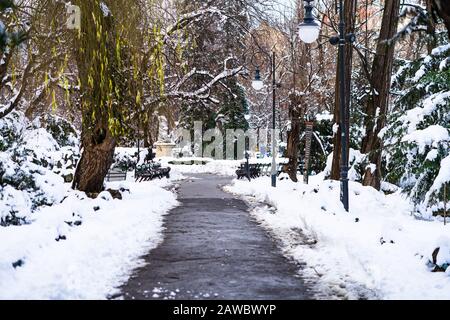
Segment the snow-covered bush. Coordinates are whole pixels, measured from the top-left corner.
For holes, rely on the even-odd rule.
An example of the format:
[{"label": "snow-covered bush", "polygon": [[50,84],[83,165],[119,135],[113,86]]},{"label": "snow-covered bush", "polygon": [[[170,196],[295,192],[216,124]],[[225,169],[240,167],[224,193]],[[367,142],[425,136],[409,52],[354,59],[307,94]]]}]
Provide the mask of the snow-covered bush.
[{"label": "snow-covered bush", "polygon": [[138,162],[138,148],[130,148],[118,147],[115,149],[114,160],[112,167],[114,168],[118,168],[122,170],[127,171],[134,170],[137,164],[142,164],[145,160],[149,152],[148,149],[140,149],[139,163]]},{"label": "snow-covered bush", "polygon": [[423,214],[437,214],[444,206],[443,191],[444,185],[450,181],[450,45],[444,45],[434,49],[430,55],[416,61],[405,63],[399,70],[393,81],[394,88],[399,97],[395,102],[393,113],[388,120],[388,125],[382,134],[385,139],[387,148],[386,155],[387,174],[386,179],[390,182],[400,185],[418,206],[419,211]]},{"label": "snow-covered bush", "polygon": [[78,144],[78,135],[75,128],[66,120],[60,117],[46,114],[34,123],[39,127],[43,127],[50,133],[57,143],[61,146],[71,146],[76,147]]},{"label": "snow-covered bush", "polygon": [[[32,213],[39,207],[61,201],[64,196],[64,182],[70,182],[79,156],[77,144],[77,132],[66,120],[48,115],[45,122],[37,121],[30,123],[21,112],[14,112],[0,120],[0,133],[2,134],[0,142],[0,225],[5,225],[26,223],[30,218]],[[59,141],[69,145],[59,145]]]},{"label": "snow-covered bush", "polygon": [[11,148],[16,144],[19,143],[22,136],[23,126],[24,125],[20,122],[21,116],[19,113],[16,113],[12,112],[8,117],[1,119],[0,124],[0,152],[3,152]]}]

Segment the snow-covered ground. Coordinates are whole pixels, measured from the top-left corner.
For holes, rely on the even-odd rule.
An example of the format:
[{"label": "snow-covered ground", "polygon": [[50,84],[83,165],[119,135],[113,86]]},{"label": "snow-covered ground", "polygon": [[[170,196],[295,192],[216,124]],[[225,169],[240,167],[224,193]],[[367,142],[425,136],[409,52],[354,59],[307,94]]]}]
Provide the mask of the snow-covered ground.
[{"label": "snow-covered ground", "polygon": [[[450,263],[450,225],[444,226],[442,220],[438,219],[429,221],[419,220],[412,215],[414,207],[399,193],[385,195],[373,189],[354,182],[350,182],[350,213],[346,213],[339,201],[340,182],[324,181],[321,175],[312,178],[309,186],[287,180],[279,181],[277,189],[270,187],[270,178],[261,178],[251,181],[235,181],[225,190],[243,196],[250,201],[268,204],[264,207],[258,206],[252,213],[263,225],[270,232],[283,243],[285,254],[307,264],[307,275],[316,278],[322,295],[353,299],[361,298],[376,299],[450,299],[450,267],[445,274],[440,272],[433,273],[429,264],[434,250],[440,246],[437,264]],[[277,211],[269,210],[271,206]]]},{"label": "snow-covered ground", "polygon": [[33,214],[33,219],[29,225],[3,227],[0,233],[0,261],[0,299],[104,299],[115,292],[117,286],[126,281],[133,269],[139,266],[142,262],[139,258],[158,245],[162,239],[163,217],[170,209],[177,205],[176,194],[164,188],[181,176],[174,174],[171,180],[161,180],[149,182],[135,183],[131,180],[121,183],[110,183],[108,187],[127,189],[131,190],[123,192],[124,200],[113,200],[108,192],[101,193],[97,199],[89,199],[82,193],[70,190],[65,191],[67,197],[62,203],[48,207],[43,207]]},{"label": "snow-covered ground", "polygon": [[[102,193],[95,199],[88,198],[85,194],[71,189],[71,183],[79,155],[79,134],[66,120],[53,116],[44,117],[31,122],[20,112],[15,112],[0,120],[0,299],[104,299],[115,293],[117,287],[127,280],[131,272],[143,262],[139,258],[158,245],[162,239],[163,217],[169,210],[177,205],[176,194],[170,190],[174,182],[183,177],[174,171],[170,180],[165,179],[149,182],[135,183],[131,172],[127,181],[120,183],[107,183],[107,188],[122,189],[122,200],[114,200],[109,192]],[[118,152],[126,152],[119,147]]]}]

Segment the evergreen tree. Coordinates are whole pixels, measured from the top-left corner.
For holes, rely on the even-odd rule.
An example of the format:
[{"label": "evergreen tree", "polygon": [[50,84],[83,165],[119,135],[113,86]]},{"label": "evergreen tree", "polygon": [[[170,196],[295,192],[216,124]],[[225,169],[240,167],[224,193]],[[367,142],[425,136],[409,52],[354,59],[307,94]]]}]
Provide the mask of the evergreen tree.
[{"label": "evergreen tree", "polygon": [[249,126],[245,116],[249,111],[249,104],[247,100],[244,88],[239,84],[235,78],[229,79],[226,83],[228,88],[230,88],[234,94],[223,94],[221,105],[219,112],[219,116],[224,120],[224,129],[237,129],[248,130]]},{"label": "evergreen tree", "polygon": [[386,179],[401,186],[418,206],[422,213],[436,213],[443,209],[443,192],[444,184],[450,182],[450,54],[450,45],[444,45],[434,49],[430,55],[415,61],[409,62],[401,66],[393,82],[397,97],[394,110],[389,120],[389,124],[383,135],[387,142],[387,148],[385,158],[388,173]]}]

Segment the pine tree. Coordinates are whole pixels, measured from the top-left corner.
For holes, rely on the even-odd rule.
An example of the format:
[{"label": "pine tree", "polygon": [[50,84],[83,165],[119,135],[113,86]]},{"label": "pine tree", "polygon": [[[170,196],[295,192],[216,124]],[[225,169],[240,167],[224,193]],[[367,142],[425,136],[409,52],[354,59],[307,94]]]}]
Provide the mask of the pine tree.
[{"label": "pine tree", "polygon": [[395,107],[386,129],[383,134],[387,145],[385,160],[387,164],[387,180],[400,185],[417,205],[422,213],[435,213],[443,209],[442,197],[444,184],[450,182],[450,46],[447,44],[434,49],[431,54],[416,61],[405,63],[400,68],[394,79],[394,89],[398,97],[395,102]]}]

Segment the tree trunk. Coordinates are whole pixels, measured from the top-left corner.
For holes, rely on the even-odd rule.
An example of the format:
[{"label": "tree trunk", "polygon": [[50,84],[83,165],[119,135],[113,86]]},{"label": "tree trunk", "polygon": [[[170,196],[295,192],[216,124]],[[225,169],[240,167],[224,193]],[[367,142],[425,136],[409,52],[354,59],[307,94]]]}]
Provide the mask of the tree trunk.
[{"label": "tree trunk", "polygon": [[288,132],[287,145],[286,155],[289,160],[288,164],[285,167],[285,171],[293,182],[298,182],[297,174],[298,162],[298,154],[299,150],[300,138],[301,121],[303,117],[303,113],[301,110],[297,95],[293,93],[290,98],[289,115],[291,122],[291,127]]},{"label": "tree trunk", "polygon": [[[426,30],[427,36],[427,51],[430,56],[432,52],[432,51],[437,45],[436,29],[434,20],[433,19],[430,13],[430,17],[427,26],[427,32]],[[426,7],[428,12],[431,13],[433,10],[433,0],[426,0]],[[415,44],[415,40],[414,42],[412,38],[411,40],[411,45]]]},{"label": "tree trunk", "polygon": [[449,34],[449,39],[450,37],[450,6],[448,0],[433,0],[433,7],[436,12],[443,20]]},{"label": "tree trunk", "polygon": [[388,108],[394,55],[395,43],[390,42],[397,30],[400,0],[386,0],[383,15],[382,23],[375,56],[372,67],[371,79],[371,83],[373,87],[366,106],[366,113],[365,123],[366,133],[362,143],[362,153],[367,155],[371,166],[366,169],[363,181],[364,186],[372,186],[379,191],[381,184],[381,172],[382,142],[378,135],[385,125]]},{"label": "tree trunk", "polygon": [[75,3],[81,8],[81,12],[91,14],[82,14],[82,19],[77,58],[77,64],[80,81],[82,112],[82,142],[83,152],[75,173],[73,188],[89,193],[100,193],[104,187],[104,180],[112,163],[116,144],[116,137],[121,130],[116,123],[120,123],[120,101],[116,92],[121,91],[116,81],[119,63],[116,53],[116,42],[115,23],[113,14],[105,15],[101,7],[102,3],[98,0],[79,0]]},{"label": "tree trunk", "polygon": [[[345,62],[345,97],[346,105],[345,103],[347,129],[349,129],[349,108],[351,97],[351,80],[353,56],[353,48],[351,44],[345,45],[345,53],[346,57]],[[333,157],[331,173],[331,179],[336,180],[340,180],[341,154],[341,130],[339,125],[337,133],[335,133],[333,140]],[[345,0],[344,5],[344,13],[346,24],[346,34],[353,33],[354,29],[356,12],[356,7],[355,0]],[[334,124],[340,124],[340,108],[339,104],[340,100],[339,85],[339,69],[336,68],[335,104],[334,111]],[[350,142],[348,137],[347,142],[348,147]],[[349,147],[346,154],[349,155]]]},{"label": "tree trunk", "polygon": [[[104,179],[113,161],[114,152],[116,144],[116,139],[108,132],[104,138],[99,133],[95,134],[88,134],[84,140],[87,141],[83,144],[84,150],[76,171],[73,184],[73,188],[89,193],[100,193],[103,189]],[[95,141],[98,139],[102,139],[102,141]]]}]

